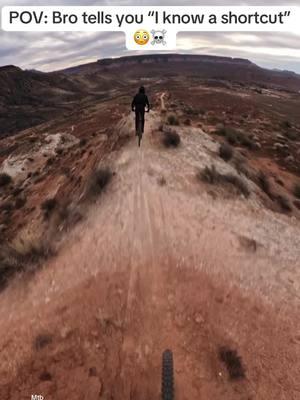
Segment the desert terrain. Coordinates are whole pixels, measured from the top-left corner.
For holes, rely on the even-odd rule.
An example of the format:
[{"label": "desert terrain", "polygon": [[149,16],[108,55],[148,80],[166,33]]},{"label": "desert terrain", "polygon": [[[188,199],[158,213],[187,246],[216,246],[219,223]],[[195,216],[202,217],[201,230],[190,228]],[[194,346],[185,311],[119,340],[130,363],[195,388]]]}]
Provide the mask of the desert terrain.
[{"label": "desert terrain", "polygon": [[[161,354],[168,347],[174,352],[175,399],[273,400],[298,399],[300,395],[300,272],[300,76],[292,73],[265,70],[246,60],[204,56],[185,56],[172,54],[104,60],[48,74],[8,66],[0,68],[0,288],[0,311],[2,318],[0,329],[0,399],[28,399],[35,393],[47,399],[93,400],[160,399]],[[141,83],[145,86],[151,103],[141,147],[137,146],[130,100]]]}]

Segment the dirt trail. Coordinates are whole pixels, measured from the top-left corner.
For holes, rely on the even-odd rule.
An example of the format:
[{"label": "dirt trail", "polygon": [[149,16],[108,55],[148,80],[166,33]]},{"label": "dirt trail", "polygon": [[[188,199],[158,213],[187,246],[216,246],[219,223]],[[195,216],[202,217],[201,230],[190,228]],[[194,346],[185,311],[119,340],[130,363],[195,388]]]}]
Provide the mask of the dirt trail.
[{"label": "dirt trail", "polygon": [[[195,166],[210,153],[209,146],[213,146],[203,134],[199,149],[190,131],[183,135],[183,148],[176,150],[163,150],[157,142],[158,114],[150,113],[147,117],[145,133],[140,150],[134,137],[123,150],[111,155],[111,161],[117,173],[111,185],[90,213],[89,218],[74,230],[62,252],[28,282],[15,282],[0,297],[0,311],[3,322],[0,329],[1,364],[0,369],[0,399],[28,399],[33,394],[41,394],[46,399],[116,399],[159,399],[161,353],[166,348],[172,348],[175,357],[176,395],[178,399],[262,399],[297,399],[300,393],[299,378],[299,323],[296,317],[299,304],[299,226],[284,219],[275,218],[258,211],[256,201],[247,205],[243,199],[215,200],[194,180]],[[246,379],[231,382],[225,367],[218,358],[218,348],[225,345],[237,350],[246,369]],[[133,133],[132,117],[124,119],[123,129]],[[258,242],[253,251],[253,235]]]},{"label": "dirt trail", "polygon": [[161,107],[161,111],[166,111],[165,102],[165,96],[166,94],[167,93],[163,92],[160,97]]}]

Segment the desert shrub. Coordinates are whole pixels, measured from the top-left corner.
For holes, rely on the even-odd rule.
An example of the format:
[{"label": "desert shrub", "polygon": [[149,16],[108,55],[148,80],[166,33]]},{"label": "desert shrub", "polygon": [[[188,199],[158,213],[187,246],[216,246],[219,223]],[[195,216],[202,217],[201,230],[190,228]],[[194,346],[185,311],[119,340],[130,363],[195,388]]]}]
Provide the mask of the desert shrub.
[{"label": "desert shrub", "polygon": [[5,211],[9,213],[13,210],[14,206],[14,204],[9,200],[6,201],[1,204],[0,205],[0,211]]},{"label": "desert shrub", "polygon": [[292,126],[293,125],[289,122],[291,121],[285,120],[283,122],[282,120],[281,126],[284,128],[291,128]]},{"label": "desert shrub", "polygon": [[51,381],[52,379],[52,375],[47,371],[43,371],[39,376],[39,380],[42,381]]},{"label": "desert shrub", "polygon": [[0,247],[0,288],[3,289],[11,278],[18,273],[24,271],[34,264],[46,259],[53,254],[53,250],[45,239],[41,239],[27,232],[7,245]]},{"label": "desert shrub", "polygon": [[295,184],[293,189],[293,193],[296,198],[300,199],[300,183],[296,183],[298,184]]},{"label": "desert shrub", "polygon": [[203,170],[198,173],[198,178],[204,181],[205,182],[212,184],[216,183],[218,179],[218,174],[216,169],[214,165],[213,165],[210,167],[206,166]]},{"label": "desert shrub", "polygon": [[22,208],[26,203],[26,197],[24,195],[20,195],[22,196],[17,197],[15,203],[15,208],[18,209]]},{"label": "desert shrub", "polygon": [[189,118],[185,119],[184,124],[184,125],[189,126],[191,125],[191,121]]},{"label": "desert shrub", "polygon": [[298,139],[300,136],[297,131],[293,130],[288,130],[284,133],[287,138],[293,141]]},{"label": "desert shrub", "polygon": [[163,143],[165,147],[178,147],[180,143],[181,140],[179,135],[177,132],[173,131],[169,132],[165,132],[162,139]]},{"label": "desert shrub", "polygon": [[238,144],[238,133],[235,129],[231,128],[226,128],[225,131],[225,135],[228,142],[229,143],[232,145],[234,145]]},{"label": "desert shrub", "polygon": [[57,209],[56,216],[56,225],[59,226],[64,229],[68,228],[75,225],[81,221],[82,221],[83,217],[82,213],[81,213],[77,207],[73,207],[67,204],[63,204]]},{"label": "desert shrub", "polygon": [[220,359],[225,365],[229,374],[229,377],[234,380],[236,379],[240,379],[245,378],[245,370],[243,366],[241,358],[238,354],[236,350],[233,350],[227,347],[221,347],[219,350],[219,357]]},{"label": "desert shrub", "polygon": [[216,128],[214,133],[220,136],[225,136],[226,134],[226,129],[223,124],[218,124],[217,123]]},{"label": "desert shrub", "polygon": [[85,138],[81,138],[79,144],[81,147],[85,146],[87,143],[87,139]]},{"label": "desert shrub", "polygon": [[167,119],[168,124],[174,126],[178,126],[179,124],[179,122],[177,118],[174,114],[170,114]]},{"label": "desert shrub", "polygon": [[52,165],[54,163],[55,159],[54,157],[49,157],[51,158],[48,158],[46,163],[48,167],[49,166]]},{"label": "desert shrub", "polygon": [[300,210],[300,201],[299,200],[295,200],[294,203],[295,207],[299,210]]},{"label": "desert shrub", "polygon": [[12,195],[16,197],[17,196],[21,193],[22,193],[23,189],[23,188],[19,186],[20,187],[15,187],[12,192]]},{"label": "desert shrub", "polygon": [[33,347],[34,345],[34,349],[38,351],[42,349],[48,345],[52,343],[53,339],[52,335],[46,334],[41,334],[37,335],[34,341]]},{"label": "desert shrub", "polygon": [[49,217],[56,207],[57,206],[57,202],[56,198],[48,198],[50,199],[46,199],[41,205],[41,208],[44,212],[44,216],[47,217]]},{"label": "desert shrub", "polygon": [[217,171],[214,165],[210,167],[206,166],[203,170],[198,173],[198,178],[210,184],[229,184],[235,187],[241,193],[246,197],[249,197],[250,193],[248,187],[244,181],[238,176],[233,174],[222,174]]},{"label": "desert shrub", "polygon": [[278,203],[281,208],[281,210],[285,212],[289,212],[292,211],[292,207],[288,198],[282,195],[278,195],[277,194],[276,199]]},{"label": "desert shrub", "polygon": [[11,183],[12,181],[12,180],[11,176],[6,173],[0,173],[0,187],[6,186],[7,185]]},{"label": "desert shrub", "polygon": [[233,156],[233,152],[234,154],[233,148],[229,145],[225,143],[222,143],[219,149],[219,154],[221,158],[225,161],[229,161]]},{"label": "desert shrub", "polygon": [[158,178],[158,184],[161,186],[165,186],[167,182],[166,181],[165,177],[163,176],[162,176]]},{"label": "desert shrub", "polygon": [[62,155],[64,150],[62,147],[60,147],[56,149],[56,154],[58,155]]},{"label": "desert shrub", "polygon": [[225,127],[221,124],[218,124],[214,133],[220,136],[225,136],[229,144],[233,145],[237,145],[239,144],[244,146],[250,149],[254,149],[255,147],[255,142],[251,139],[249,135],[246,134],[231,127]]},{"label": "desert shrub", "polygon": [[241,178],[236,175],[232,174],[223,174],[225,175],[221,175],[222,180],[232,185],[238,189],[240,193],[242,193],[245,197],[249,197],[250,193],[250,192],[247,185],[246,184]]},{"label": "desert shrub", "polygon": [[268,178],[263,171],[260,171],[257,177],[257,182],[260,188],[272,199],[274,197],[271,191],[271,188],[270,183]]},{"label": "desert shrub", "polygon": [[163,124],[160,124],[158,130],[161,132],[163,132],[164,128]]},{"label": "desert shrub", "polygon": [[71,172],[70,168],[68,167],[62,167],[61,172],[63,174],[67,177],[69,177]]},{"label": "desert shrub", "polygon": [[201,109],[202,112],[200,112],[200,111],[188,106],[189,107],[186,107],[184,111],[187,113],[185,114],[192,115],[196,116],[200,114],[199,113],[203,114],[204,113]]},{"label": "desert shrub", "polygon": [[107,185],[108,185],[112,178],[113,174],[110,169],[107,167],[106,168],[102,168],[98,169],[92,173],[88,181],[87,189],[86,190],[86,194],[88,197],[92,196],[96,196],[101,194]]},{"label": "desert shrub", "polygon": [[250,149],[254,149],[255,147],[255,142],[247,135],[245,133],[239,132],[238,139],[240,143],[241,144],[246,147]]}]

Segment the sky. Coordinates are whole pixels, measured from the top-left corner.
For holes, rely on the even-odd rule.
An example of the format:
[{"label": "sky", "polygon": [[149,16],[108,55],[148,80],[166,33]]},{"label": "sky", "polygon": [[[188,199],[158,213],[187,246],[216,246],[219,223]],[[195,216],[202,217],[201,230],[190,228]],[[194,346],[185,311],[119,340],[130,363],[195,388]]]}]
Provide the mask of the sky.
[{"label": "sky", "polygon": [[[128,51],[125,46],[125,34],[118,32],[41,32],[36,33],[28,32],[5,32],[0,30],[0,65],[14,64],[24,69],[35,69],[46,72],[95,61],[102,58],[123,56],[137,54],[132,51]],[[300,34],[272,32],[187,32],[177,34],[177,53],[206,54],[246,58],[263,67],[294,71],[300,74]],[[195,5],[199,6],[212,5],[287,5],[299,5],[299,0],[291,0],[286,3],[278,0],[227,0],[204,0],[179,2],[175,1],[145,1],[135,2],[126,0],[112,1],[107,0],[97,1],[61,0],[51,1],[51,5],[64,5],[68,6],[77,5],[123,5],[170,5]],[[49,5],[49,1],[27,0],[0,0],[0,7],[8,5]],[[138,54],[143,54],[139,50]]]}]

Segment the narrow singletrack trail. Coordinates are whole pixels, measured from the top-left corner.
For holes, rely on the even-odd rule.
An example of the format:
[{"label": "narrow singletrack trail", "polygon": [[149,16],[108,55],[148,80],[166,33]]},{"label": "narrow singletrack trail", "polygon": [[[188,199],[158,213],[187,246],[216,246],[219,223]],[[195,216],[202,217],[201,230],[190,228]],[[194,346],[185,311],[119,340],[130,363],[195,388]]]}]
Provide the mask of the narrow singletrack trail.
[{"label": "narrow singletrack trail", "polygon": [[[300,298],[285,288],[276,278],[285,255],[263,245],[256,254],[239,245],[239,236],[255,228],[245,204],[240,199],[233,203],[213,201],[194,181],[194,166],[201,153],[188,135],[181,149],[163,149],[158,139],[159,113],[152,112],[146,115],[145,133],[139,149],[134,134],[132,115],[125,119],[123,128],[132,133],[132,138],[126,146],[111,156],[110,160],[117,174],[91,211],[88,218],[74,229],[61,252],[28,282],[15,281],[1,296],[0,307],[3,322],[0,331],[0,344],[2,359],[0,370],[0,399],[28,399],[33,393],[42,394],[46,400],[77,399],[151,400],[160,398],[161,354],[168,347],[174,352],[176,399],[216,399],[228,400],[243,399],[296,399],[300,392],[299,379],[299,323],[295,317]],[[238,350],[246,369],[246,379],[232,382],[218,355],[219,347],[226,345]],[[295,249],[293,259],[285,261],[286,270],[295,276],[294,261],[299,254]]]}]

